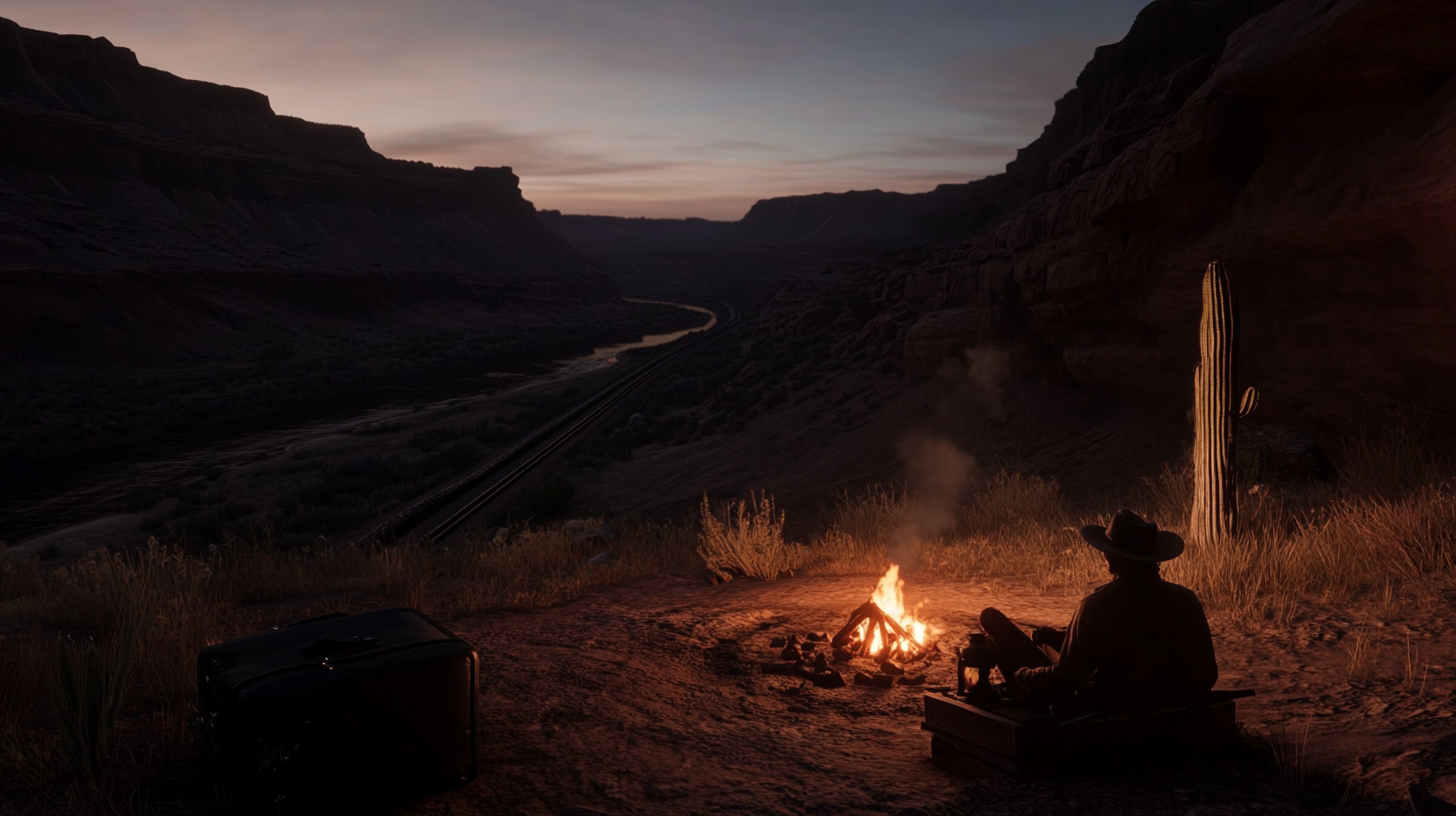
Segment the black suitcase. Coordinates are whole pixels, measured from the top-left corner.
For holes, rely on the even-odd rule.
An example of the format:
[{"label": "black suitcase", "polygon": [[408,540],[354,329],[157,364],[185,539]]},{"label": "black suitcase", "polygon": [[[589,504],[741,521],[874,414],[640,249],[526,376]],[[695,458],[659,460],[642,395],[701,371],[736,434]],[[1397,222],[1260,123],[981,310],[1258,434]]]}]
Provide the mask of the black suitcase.
[{"label": "black suitcase", "polygon": [[478,658],[472,647],[418,612],[410,609],[390,609],[352,615],[338,614],[303,621],[282,629],[205,648],[198,657],[199,702],[203,723],[211,734],[228,796],[246,811],[278,814],[373,811],[467,782],[477,775]]}]

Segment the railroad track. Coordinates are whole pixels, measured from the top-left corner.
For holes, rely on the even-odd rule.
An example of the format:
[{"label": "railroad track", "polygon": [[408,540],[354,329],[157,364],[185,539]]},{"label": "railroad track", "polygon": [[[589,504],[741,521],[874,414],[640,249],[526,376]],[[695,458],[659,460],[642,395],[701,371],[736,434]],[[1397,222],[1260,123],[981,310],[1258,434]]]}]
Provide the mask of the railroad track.
[{"label": "railroad track", "polygon": [[[544,425],[481,467],[441,489],[417,501],[375,527],[365,538],[365,542],[392,542],[429,523],[424,537],[433,541],[441,541],[460,528],[466,521],[557,451],[578,437],[640,386],[673,363],[699,349],[739,322],[739,312],[733,304],[721,303],[720,319],[716,326],[700,335],[677,341],[681,345],[614,381],[601,391]],[[442,518],[434,518],[449,510]]]}]

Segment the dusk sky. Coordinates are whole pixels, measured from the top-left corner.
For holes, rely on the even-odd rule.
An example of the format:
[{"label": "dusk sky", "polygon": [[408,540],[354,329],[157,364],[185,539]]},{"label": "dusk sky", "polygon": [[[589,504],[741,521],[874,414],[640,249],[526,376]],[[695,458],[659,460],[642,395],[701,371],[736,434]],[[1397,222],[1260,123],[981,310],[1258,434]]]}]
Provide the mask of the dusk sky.
[{"label": "dusk sky", "polygon": [[250,88],[269,95],[274,111],[315,121],[358,125],[381,154],[454,166],[512,166],[536,207],[575,213],[737,219],[760,197],[872,188],[916,192],[1001,171],[1019,147],[1034,139],[1097,45],[1120,40],[1146,0],[994,0],[804,1],[570,0],[372,2],[365,0],[19,0],[0,3],[0,14],[30,28],[98,36],[134,50],[143,64],[191,78]]}]

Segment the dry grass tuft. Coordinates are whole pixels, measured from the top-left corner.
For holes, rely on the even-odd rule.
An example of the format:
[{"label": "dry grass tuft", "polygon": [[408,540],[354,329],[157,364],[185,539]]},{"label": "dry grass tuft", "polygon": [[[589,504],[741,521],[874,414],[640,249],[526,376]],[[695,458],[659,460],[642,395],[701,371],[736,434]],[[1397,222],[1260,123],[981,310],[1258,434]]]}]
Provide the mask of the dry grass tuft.
[{"label": "dry grass tuft", "polygon": [[[195,776],[189,719],[194,714],[194,659],[200,647],[327,611],[358,611],[387,604],[410,605],[448,621],[488,608],[549,606],[571,600],[593,587],[707,566],[721,577],[750,576],[772,581],[787,571],[833,574],[880,574],[892,558],[911,576],[980,582],[1014,579],[1047,592],[1080,592],[1106,580],[1105,561],[1076,534],[1081,524],[1106,520],[1110,507],[1098,507],[1094,517],[1069,506],[1054,482],[1033,475],[1002,472],[941,518],[954,520],[952,529],[915,537],[927,500],[898,485],[875,485],[837,497],[826,532],[805,545],[783,541],[784,516],[767,493],[714,508],[704,496],[699,524],[622,521],[609,558],[598,558],[600,541],[576,541],[558,529],[523,529],[503,538],[466,534],[448,548],[406,542],[396,546],[279,550],[265,531],[251,541],[229,537],[195,554],[152,541],[133,552],[105,552],[47,574],[37,562],[0,558],[0,755],[0,797],[26,790],[36,808],[56,810],[63,784],[61,750],[47,693],[57,634],[107,638],[123,620],[137,620],[135,664],[118,733],[117,775],[136,792],[168,776]],[[1289,624],[1304,598],[1346,603],[1365,598],[1388,615],[1410,600],[1409,589],[1456,571],[1456,486],[1439,478],[1415,428],[1396,428],[1354,441],[1343,450],[1340,485],[1266,489],[1241,496],[1242,534],[1219,547],[1191,548],[1165,569],[1166,576],[1195,590],[1209,608],[1235,624]],[[1185,532],[1192,490],[1187,464],[1167,466],[1121,503],[1176,532]],[[1359,630],[1346,643],[1350,679],[1367,679],[1376,672],[1376,648],[1367,631]],[[1284,735],[1269,742],[1296,785],[1303,774],[1303,742]],[[1428,663],[1408,639],[1401,679],[1407,691],[1423,686]]]},{"label": "dry grass tuft", "polygon": [[784,542],[783,538],[784,514],[775,510],[772,496],[766,493],[751,494],[748,501],[730,502],[714,511],[705,494],[700,508],[702,529],[697,552],[712,572],[725,580],[745,576],[770,581],[803,566],[812,558],[809,550],[801,545]]}]

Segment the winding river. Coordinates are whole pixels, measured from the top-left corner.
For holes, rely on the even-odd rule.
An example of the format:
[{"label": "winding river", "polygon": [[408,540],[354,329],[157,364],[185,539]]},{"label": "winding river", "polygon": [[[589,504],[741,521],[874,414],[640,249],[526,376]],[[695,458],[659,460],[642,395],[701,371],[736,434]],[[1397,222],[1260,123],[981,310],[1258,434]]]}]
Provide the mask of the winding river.
[{"label": "winding river", "polygon": [[117,512],[115,508],[147,486],[164,487],[205,474],[212,470],[257,460],[321,440],[448,406],[459,401],[486,396],[496,397],[543,383],[582,375],[614,365],[623,351],[665,345],[692,333],[712,329],[718,316],[707,308],[677,302],[623,298],[632,302],[668,305],[703,313],[706,321],[693,328],[663,334],[647,335],[637,341],[597,347],[589,354],[557,361],[552,370],[539,374],[487,373],[481,376],[496,383],[488,390],[471,390],[426,402],[396,401],[365,410],[344,411],[287,428],[241,433],[224,438],[199,441],[180,434],[160,437],[130,451],[129,457],[78,467],[58,484],[0,502],[0,540],[14,545],[59,531],[83,527],[95,520]]}]

